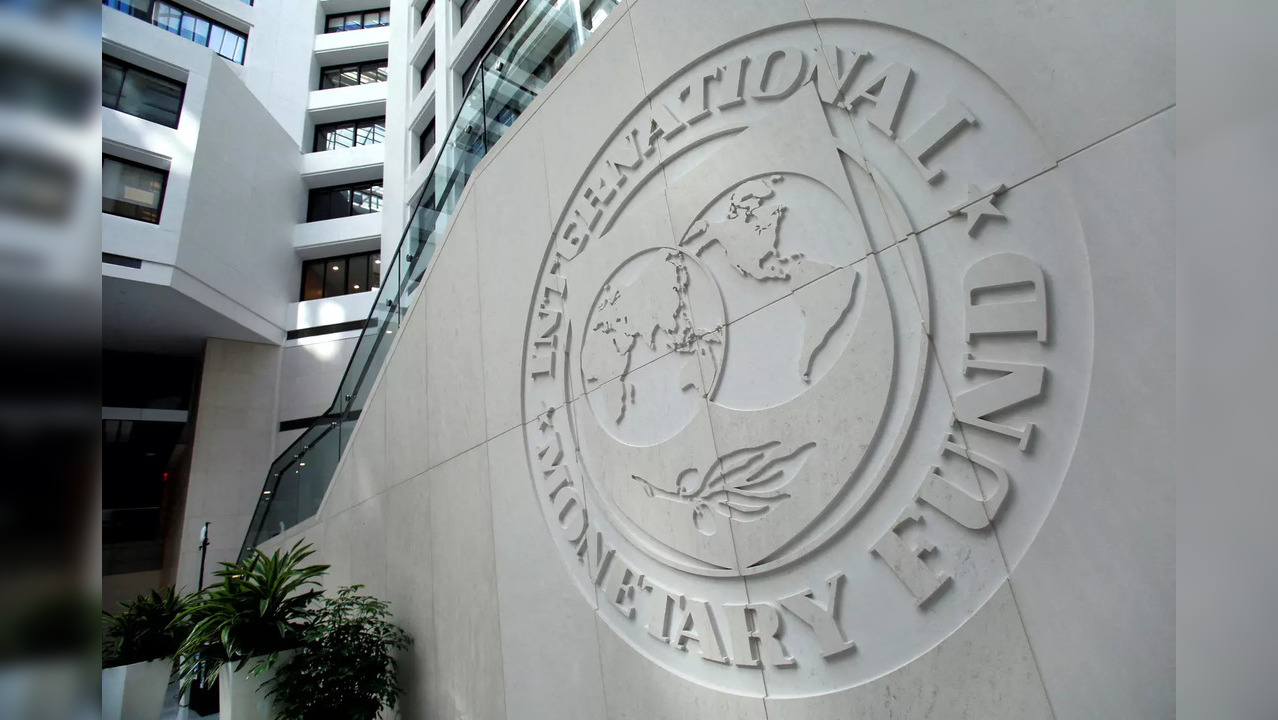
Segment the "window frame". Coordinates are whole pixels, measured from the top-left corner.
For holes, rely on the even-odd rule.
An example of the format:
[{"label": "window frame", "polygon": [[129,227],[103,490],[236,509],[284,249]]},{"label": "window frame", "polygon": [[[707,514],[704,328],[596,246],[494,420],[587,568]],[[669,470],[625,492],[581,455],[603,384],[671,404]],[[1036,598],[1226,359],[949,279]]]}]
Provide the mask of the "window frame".
[{"label": "window frame", "polygon": [[[109,105],[105,103],[106,82],[103,83],[104,102],[102,106],[143,120],[174,129],[179,127],[182,111],[185,105],[185,92],[187,88],[186,83],[141,67],[110,55],[103,54],[103,65],[104,71],[108,62],[120,67],[123,71],[120,86],[120,92],[116,94],[116,106]],[[118,107],[124,96],[123,90],[127,83],[127,79],[130,72],[134,72],[174,84],[180,89],[175,119],[172,125],[131,113]]]},{"label": "window frame", "polygon": [[[217,55],[237,64],[243,65],[247,56],[248,34],[216,21],[198,12],[193,11],[169,0],[102,0],[102,4],[131,16],[148,22],[155,27],[212,50]],[[214,30],[221,30],[223,37],[228,34],[243,42],[242,50],[237,60],[233,50],[231,57],[220,52],[223,42],[219,42],[217,50],[213,46]],[[209,31],[203,43],[197,42],[193,31],[190,37],[183,35],[182,30],[185,18],[189,16],[194,21],[203,21],[209,25]],[[177,11],[176,24],[171,26],[167,21],[163,25],[156,19],[161,8],[166,8],[170,11]],[[146,15],[141,14],[142,5],[147,6]],[[239,47],[233,43],[233,48]]]},{"label": "window frame", "polygon": [[[372,29],[380,27],[388,27],[390,23],[390,7],[385,7],[331,14],[325,16],[324,25],[324,34],[328,34],[366,29]],[[365,23],[365,17],[371,13],[378,13],[378,24],[369,25]],[[348,27],[350,18],[358,18],[359,27]],[[343,19],[338,27],[331,27],[333,19]],[[381,21],[384,16],[386,21]]]},{"label": "window frame", "polygon": [[481,0],[458,0],[457,5],[459,21],[458,28],[464,27],[466,23],[473,15],[474,11],[479,4]]},{"label": "window frame", "polygon": [[[329,123],[319,124],[315,126],[312,152],[325,152],[385,143],[386,116],[373,117]],[[334,148],[320,147],[321,134],[324,132],[348,127],[352,128],[354,138],[358,139],[360,129],[364,127],[375,127],[379,123],[382,128],[382,141],[370,143],[355,143],[348,147],[340,147]]]},{"label": "window frame", "polygon": [[[372,291],[381,287],[380,250],[373,250],[349,254],[304,260],[302,262],[298,297],[300,302],[319,300]],[[312,267],[318,265],[326,271],[329,263],[344,261],[343,278],[342,287],[348,291],[337,295],[330,295],[326,293],[322,274],[320,286],[320,297],[306,299],[306,281],[308,265]],[[350,259],[361,257],[367,258],[370,270],[375,264],[378,268],[377,274],[378,283],[358,290],[350,291]],[[366,277],[370,276],[371,272],[366,272]],[[379,262],[373,262],[375,258]]]},{"label": "window frame", "polygon": [[[606,10],[605,15],[605,20],[619,4],[619,0],[582,0],[580,9],[582,26],[587,30],[585,31],[592,33],[599,28],[593,24],[593,17],[594,13],[590,13],[591,17],[587,17],[587,13],[598,8]],[[606,3],[612,3],[607,8],[600,7]]]},{"label": "window frame", "polygon": [[[114,216],[155,225],[159,225],[162,219],[164,203],[167,192],[167,183],[170,174],[169,170],[133,161],[103,152],[102,157],[103,166],[109,161],[117,162],[123,165],[139,168],[159,174],[161,179],[159,194],[155,209],[155,220],[150,220],[109,211],[104,208],[101,212]],[[103,194],[103,201],[108,200]]]},{"label": "window frame", "polygon": [[435,54],[432,52],[419,70],[419,92],[425,89],[428,80],[435,71]]},{"label": "window frame", "polygon": [[[366,66],[376,69],[381,69],[384,73],[389,67],[388,58],[357,63],[326,66],[320,68],[318,90],[338,89],[348,87],[356,87],[366,84],[373,84],[377,82],[385,82],[385,80],[378,80],[367,82],[362,81],[365,75]],[[326,74],[331,71],[338,71],[339,76],[353,68],[357,82],[353,85],[333,85],[326,87],[325,82]]]},{"label": "window frame", "polygon": [[[332,186],[311,189],[308,194],[307,215],[307,223],[350,217],[381,212],[380,203],[377,210],[364,213],[357,213],[353,212],[355,205],[353,198],[356,191],[370,193],[373,187],[380,191],[379,198],[384,202],[384,178],[379,178],[375,180]],[[333,195],[342,191],[348,191],[346,203],[352,211],[344,215],[330,215],[326,217],[316,218],[315,205],[317,196],[321,193],[325,193],[329,195],[328,203],[331,208]]]},{"label": "window frame", "polygon": [[[431,119],[423,129],[417,136],[419,143],[419,164],[425,161],[428,152],[434,148],[438,141],[435,131],[435,120]],[[424,137],[429,130],[431,134],[433,142],[427,147],[424,142]]]}]

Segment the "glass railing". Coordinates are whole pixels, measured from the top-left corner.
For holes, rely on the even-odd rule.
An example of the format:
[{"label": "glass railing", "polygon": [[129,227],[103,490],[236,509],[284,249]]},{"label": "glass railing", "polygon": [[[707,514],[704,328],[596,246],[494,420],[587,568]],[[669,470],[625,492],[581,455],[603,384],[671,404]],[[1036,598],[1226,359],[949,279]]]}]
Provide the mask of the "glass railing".
[{"label": "glass railing", "polygon": [[526,0],[511,16],[484,53],[480,71],[475,74],[433,162],[433,166],[392,258],[383,260],[380,288],[330,408],[279,456],[271,466],[241,549],[241,557],[254,547],[316,514],[376,377],[411,303],[417,298],[428,265],[456,209],[463,190],[478,162],[499,140],[610,11],[619,4],[616,0],[598,0],[585,4],[591,14],[583,21],[579,0]]}]

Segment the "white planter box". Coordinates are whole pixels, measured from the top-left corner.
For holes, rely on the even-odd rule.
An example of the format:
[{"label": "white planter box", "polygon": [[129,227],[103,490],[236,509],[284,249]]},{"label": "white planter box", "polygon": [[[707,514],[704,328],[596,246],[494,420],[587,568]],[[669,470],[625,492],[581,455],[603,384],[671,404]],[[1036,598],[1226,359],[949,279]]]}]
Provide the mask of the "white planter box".
[{"label": "white planter box", "polygon": [[103,669],[101,703],[103,720],[158,720],[162,710],[165,692],[169,682],[171,661],[162,659]]},{"label": "white planter box", "polygon": [[221,669],[219,677],[219,720],[271,720],[274,716],[272,709],[272,699],[266,696],[268,689],[264,685],[275,676],[277,670],[291,660],[296,651],[291,650],[280,653],[275,663],[269,668],[255,677],[249,673],[263,657],[251,658],[239,671],[234,671],[235,663],[229,663]]}]

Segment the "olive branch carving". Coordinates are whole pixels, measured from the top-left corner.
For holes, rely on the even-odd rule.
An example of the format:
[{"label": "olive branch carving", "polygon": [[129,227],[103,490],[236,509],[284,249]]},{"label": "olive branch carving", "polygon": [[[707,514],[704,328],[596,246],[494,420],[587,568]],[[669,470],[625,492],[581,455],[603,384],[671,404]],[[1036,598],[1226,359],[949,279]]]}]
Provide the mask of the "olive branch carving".
[{"label": "olive branch carving", "polygon": [[705,536],[714,535],[718,529],[715,514],[736,522],[753,522],[763,517],[779,503],[791,497],[784,489],[797,477],[815,443],[806,443],[786,454],[780,454],[780,441],[772,441],[762,445],[735,450],[720,457],[702,474],[695,468],[688,468],[680,472],[675,481],[675,491],[664,489],[637,475],[632,475],[648,496],[691,506],[693,525]]}]

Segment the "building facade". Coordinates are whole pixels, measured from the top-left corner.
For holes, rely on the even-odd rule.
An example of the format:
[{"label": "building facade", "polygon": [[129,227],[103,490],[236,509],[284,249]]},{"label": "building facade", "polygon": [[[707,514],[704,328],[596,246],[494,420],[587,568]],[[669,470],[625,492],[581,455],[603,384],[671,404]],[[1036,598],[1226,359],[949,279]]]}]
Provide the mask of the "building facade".
[{"label": "building facade", "polygon": [[391,8],[359,3],[103,3],[103,295],[106,572],[104,606],[158,581],[197,586],[199,529],[210,523],[207,569],[237,556],[271,461],[330,408],[381,284],[381,256],[394,254],[414,200],[423,194],[445,134],[463,101],[463,83],[521,4],[503,0],[495,2],[401,4]]},{"label": "building facade", "polygon": [[959,9],[923,3],[572,1],[392,3],[388,9],[344,0],[139,6],[112,0],[103,6],[104,60],[122,80],[111,95],[104,68],[104,331],[126,384],[165,386],[105,410],[115,438],[169,422],[167,463],[148,555],[122,530],[119,568],[193,587],[199,583],[200,529],[210,522],[209,562],[307,540],[332,567],[329,585],[360,583],[386,599],[417,641],[405,659],[405,717],[1043,717],[1165,717],[1173,714],[1171,431],[1174,323],[1171,201],[1175,104],[1172,13],[1160,3],[1027,6],[999,0]]}]

